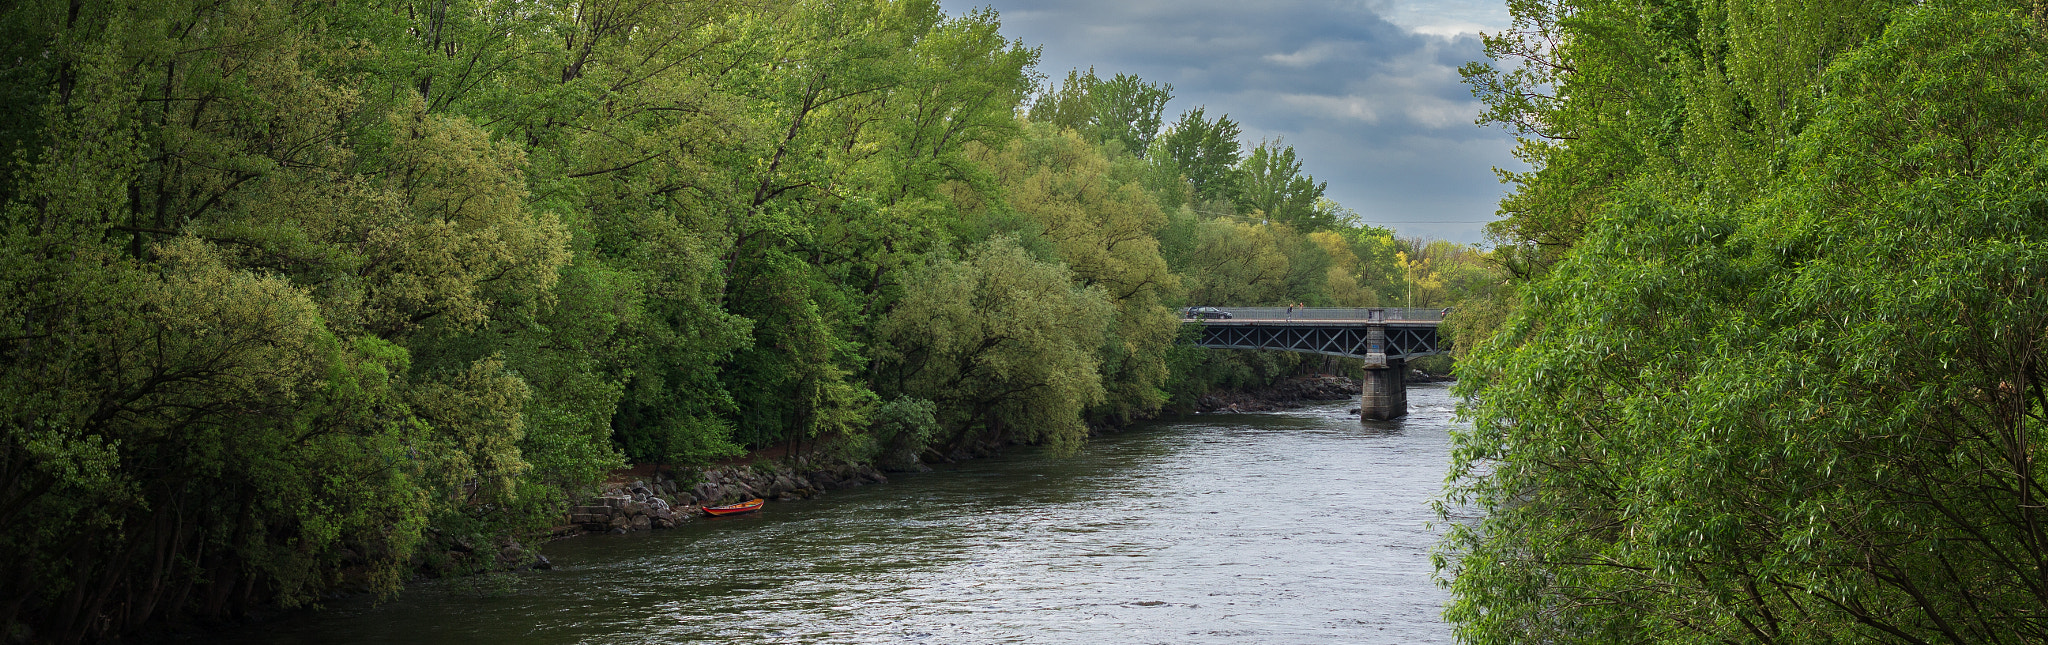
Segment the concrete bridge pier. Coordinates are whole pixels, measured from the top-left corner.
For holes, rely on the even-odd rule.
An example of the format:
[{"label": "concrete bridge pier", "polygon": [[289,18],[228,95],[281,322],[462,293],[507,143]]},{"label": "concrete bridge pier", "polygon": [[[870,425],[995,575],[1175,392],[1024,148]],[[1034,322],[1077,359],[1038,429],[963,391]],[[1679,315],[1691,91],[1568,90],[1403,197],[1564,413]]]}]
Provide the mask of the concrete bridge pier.
[{"label": "concrete bridge pier", "polygon": [[1274,350],[1363,359],[1365,377],[1360,398],[1361,417],[1366,420],[1390,420],[1406,416],[1406,359],[1441,354],[1449,350],[1448,339],[1439,337],[1438,328],[1445,310],[1393,308],[1277,308],[1240,307],[1227,311],[1212,307],[1196,307],[1183,312],[1183,323],[1200,326],[1200,336],[1193,344],[1204,348]]},{"label": "concrete bridge pier", "polygon": [[1370,360],[1366,362],[1361,388],[1360,414],[1361,420],[1391,420],[1406,416],[1407,410],[1405,379],[1406,370],[1404,358],[1383,359],[1376,365]]}]

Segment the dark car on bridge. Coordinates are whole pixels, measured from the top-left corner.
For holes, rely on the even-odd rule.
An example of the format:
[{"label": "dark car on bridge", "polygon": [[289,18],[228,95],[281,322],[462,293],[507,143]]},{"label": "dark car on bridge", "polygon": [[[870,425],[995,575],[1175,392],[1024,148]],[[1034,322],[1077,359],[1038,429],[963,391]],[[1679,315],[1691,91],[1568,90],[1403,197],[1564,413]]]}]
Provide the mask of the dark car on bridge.
[{"label": "dark car on bridge", "polygon": [[1233,317],[1229,312],[1213,307],[1203,306],[1205,307],[1190,307],[1185,310],[1184,315],[1184,319],[1198,319],[1202,320],[1211,319],[1229,319]]}]

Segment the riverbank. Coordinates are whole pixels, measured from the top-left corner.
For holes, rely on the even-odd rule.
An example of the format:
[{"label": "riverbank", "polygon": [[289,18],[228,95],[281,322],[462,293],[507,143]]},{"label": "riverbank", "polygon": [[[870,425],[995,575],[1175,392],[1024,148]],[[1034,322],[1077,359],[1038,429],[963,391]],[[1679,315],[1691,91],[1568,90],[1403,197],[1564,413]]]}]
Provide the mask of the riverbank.
[{"label": "riverbank", "polygon": [[805,456],[789,461],[757,460],[754,464],[675,469],[644,466],[621,470],[600,487],[596,494],[571,507],[550,534],[556,539],[596,533],[622,534],[627,532],[672,528],[703,516],[701,507],[739,502],[756,498],[785,502],[811,498],[829,491],[889,481],[886,475],[875,467],[843,464],[829,465],[817,463]]},{"label": "riverbank", "polygon": [[[671,530],[700,530],[718,523],[706,523],[700,507],[760,497],[776,504],[816,498],[829,492],[891,482],[891,475],[931,471],[925,464],[941,466],[996,455],[995,447],[976,444],[970,449],[925,454],[919,468],[885,472],[875,466],[827,465],[807,455],[792,458],[784,451],[750,453],[722,464],[695,468],[643,465],[612,471],[605,482],[592,487],[556,519],[551,530],[523,541],[507,536],[472,535],[458,536],[454,532],[430,531],[439,546],[425,550],[414,573],[424,579],[471,580],[450,588],[493,588],[513,584],[507,574],[555,568],[543,553],[584,537],[637,534],[653,537]],[[1249,411],[1296,409],[1357,397],[1358,381],[1338,376],[1297,377],[1249,393],[1217,392]],[[290,620],[301,612],[272,608],[249,615],[248,625]],[[202,627],[199,632],[176,631],[165,635],[165,643],[202,641],[212,629]],[[637,542],[598,540],[576,550],[609,550]],[[332,594],[325,599],[333,603],[362,592]],[[1122,434],[1105,429],[1104,435]],[[1204,412],[1226,411],[1208,407]]]},{"label": "riverbank", "polygon": [[[703,517],[702,506],[735,503],[756,498],[785,503],[815,497],[831,490],[888,482],[888,477],[873,465],[821,464],[802,456],[791,459],[780,451],[752,454],[723,465],[700,468],[671,468],[644,464],[613,472],[597,492],[570,507],[550,533],[553,540],[593,534],[616,534],[673,528]],[[1270,411],[1297,408],[1317,403],[1358,397],[1361,386],[1356,379],[1331,375],[1312,375],[1288,379],[1269,387],[1246,391],[1216,391],[1202,397],[1196,407],[1201,413]],[[955,463],[995,454],[989,446],[976,444],[944,454],[932,452],[925,458],[936,463]],[[1427,375],[1411,375],[1411,379],[1428,379]],[[919,462],[919,470],[930,470]]]},{"label": "riverbank", "polygon": [[860,645],[920,642],[1085,645],[1107,642],[1167,642],[1189,644],[1454,643],[1439,614],[1447,593],[1436,585],[1429,553],[1439,534],[1429,502],[1440,489],[1448,458],[1449,399],[1439,385],[1412,389],[1413,414],[1386,427],[1361,427],[1341,403],[1307,406],[1292,413],[1200,416],[1143,423],[1100,435],[1074,455],[1027,447],[914,476],[888,472],[889,484],[837,490],[800,502],[771,503],[760,514],[685,522],[672,529],[567,538],[540,547],[555,564],[553,571],[420,583],[397,602],[348,601],[255,628],[188,642],[212,645],[410,645],[478,641],[501,645],[576,643],[838,643]]},{"label": "riverbank", "polygon": [[[618,534],[674,528],[704,517],[701,508],[759,498],[776,502],[787,502],[813,498],[828,491],[889,482],[888,476],[874,465],[826,464],[805,456],[790,458],[779,451],[772,455],[763,452],[710,467],[680,468],[642,464],[613,472],[596,490],[569,506],[548,533],[552,540],[595,534]],[[1358,379],[1328,374],[1293,377],[1264,388],[1213,391],[1199,398],[1195,411],[1206,414],[1279,411],[1359,397],[1362,388]],[[497,565],[503,571],[549,566],[545,558],[513,541],[503,546]],[[991,455],[986,446],[976,451],[956,450],[950,455],[931,455],[945,464]],[[1452,381],[1451,377],[1430,375],[1417,370],[1407,376],[1410,384]],[[451,558],[469,553],[456,546]]]},{"label": "riverbank", "polygon": [[[701,508],[759,498],[779,503],[810,499],[834,490],[888,482],[890,477],[874,465],[828,464],[808,456],[789,457],[783,450],[758,452],[714,466],[679,468],[646,464],[613,471],[603,483],[571,504],[554,522],[546,537],[551,541],[596,534],[619,534],[675,528],[704,517]],[[1211,391],[1198,399],[1195,412],[1203,414],[1282,411],[1347,399],[1355,401],[1362,389],[1359,380],[1343,376],[1322,374],[1293,377],[1263,388]],[[487,545],[469,546],[473,540],[448,540],[444,554],[426,557],[422,571],[438,577],[482,570],[517,571],[551,566],[538,550],[503,536]],[[925,460],[934,463],[955,463],[994,454],[990,447],[976,444],[973,450],[961,449],[948,454],[929,453]],[[1414,370],[1406,377],[1409,384],[1448,382],[1454,379]],[[921,462],[917,470],[929,471]]]}]

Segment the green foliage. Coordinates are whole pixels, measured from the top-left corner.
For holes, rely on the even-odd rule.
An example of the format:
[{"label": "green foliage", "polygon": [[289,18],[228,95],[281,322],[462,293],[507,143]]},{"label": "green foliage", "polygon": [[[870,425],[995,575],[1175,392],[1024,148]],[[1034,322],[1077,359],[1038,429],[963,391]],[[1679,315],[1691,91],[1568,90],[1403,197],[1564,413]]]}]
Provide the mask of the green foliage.
[{"label": "green foliage", "polygon": [[[1575,222],[1569,241],[1515,298],[1519,308],[1460,370],[1474,428],[1456,438],[1457,471],[1448,503],[1476,505],[1485,518],[1455,525],[1443,555],[1455,601],[1447,613],[1467,642],[2036,642],[2048,637],[2048,588],[2041,577],[2044,422],[2041,372],[2048,203],[2048,119],[2039,118],[2048,95],[2048,28],[2032,5],[1964,1],[1908,5],[1735,3],[1690,7],[1517,5],[1517,23],[1553,29],[1549,59],[1571,65],[1541,79],[1559,93],[1538,103],[1495,94],[1496,115],[1577,140],[1548,147],[1516,198],[1535,222]],[[1620,101],[1598,92],[1636,74],[1653,76]]]},{"label": "green foliage", "polygon": [[1171,98],[1172,86],[1149,83],[1136,76],[1119,74],[1107,81],[1100,79],[1091,68],[1087,73],[1071,70],[1063,82],[1035,98],[1028,113],[1031,121],[1050,125],[1056,129],[1073,130],[1090,142],[1115,143],[1122,152],[1142,156],[1146,154],[1160,133],[1164,107]]},{"label": "green foliage", "polygon": [[1049,243],[1053,257],[1067,265],[1080,285],[1102,288],[1116,305],[1115,322],[1100,346],[1101,371],[1108,396],[1091,416],[1121,423],[1155,414],[1165,399],[1160,387],[1167,375],[1164,352],[1175,339],[1180,319],[1163,303],[1178,300],[1180,283],[1160,254],[1157,235],[1167,218],[1137,182],[1117,180],[1132,169],[1112,166],[1113,152],[1088,145],[1071,131],[1055,132],[1041,125],[1000,152],[979,158],[1003,189],[1001,201],[979,198],[968,201],[970,212],[997,209],[1014,211],[1031,222],[1035,235]]},{"label": "green foliage", "polygon": [[[40,151],[13,172],[4,219],[7,347],[0,361],[8,386],[0,395],[7,553],[5,624],[29,622],[50,638],[105,637],[162,615],[222,618],[262,601],[298,605],[343,582],[387,594],[395,589],[430,520],[469,505],[509,502],[530,467],[519,451],[531,389],[489,354],[426,362],[413,349],[545,308],[568,254],[560,222],[526,207],[520,152],[462,120],[425,113],[419,102],[357,72],[376,58],[346,34],[314,30],[323,21],[347,22],[340,9],[229,3],[81,7],[60,22],[9,23],[46,30],[40,45],[53,62],[40,111]],[[42,5],[8,17],[54,16]]]},{"label": "green foliage", "polygon": [[1071,130],[1092,138],[1096,135],[1096,103],[1092,100],[1091,91],[1102,82],[1091,67],[1085,74],[1078,69],[1070,70],[1064,80],[1035,97],[1027,114],[1031,121],[1048,125],[1059,130]]},{"label": "green foliage", "polygon": [[855,435],[841,445],[846,452],[843,456],[847,460],[860,463],[877,463],[888,468],[911,468],[918,464],[920,456],[931,444],[941,430],[937,415],[937,405],[932,401],[905,396],[900,396],[877,407],[872,425],[868,431]]},{"label": "green foliage", "polygon": [[1168,258],[1177,260],[1175,269],[1182,274],[1187,286],[1189,302],[1201,305],[1246,305],[1282,302],[1288,295],[1284,288],[1289,263],[1276,238],[1277,227],[1242,223],[1224,219],[1201,219],[1190,213],[1184,216],[1192,231],[1186,247]]},{"label": "green foliage", "polygon": [[879,387],[936,403],[944,440],[954,448],[975,440],[1012,438],[1044,443],[1065,450],[1075,449],[1088,433],[1080,413],[1104,398],[1096,351],[1115,314],[1114,303],[1100,286],[1078,287],[1066,266],[1033,259],[1008,238],[996,238],[970,248],[965,260],[940,260],[917,272],[899,305],[879,326]]},{"label": "green foliage", "polygon": [[1097,84],[1090,93],[1096,103],[1095,116],[1099,125],[1098,133],[1104,143],[1114,141],[1122,144],[1123,151],[1142,156],[1149,150],[1161,131],[1164,107],[1171,98],[1173,88],[1171,84],[1161,85],[1147,82],[1138,77],[1119,73],[1112,79]]},{"label": "green foliage", "polygon": [[[1292,357],[1207,360],[1177,345],[1177,308],[1190,296],[1253,303],[1385,297],[1392,237],[1355,228],[1285,149],[1263,145],[1242,169],[1238,124],[1194,110],[1162,133],[1171,86],[1076,71],[1019,117],[1039,53],[1001,35],[992,10],[947,16],[933,0],[806,0],[790,4],[609,0],[576,3],[416,0],[370,5],[231,0],[75,3],[29,0],[0,9],[0,272],[0,550],[0,632],[61,641],[106,640],[154,623],[229,620],[262,605],[297,606],[338,590],[393,594],[412,573],[485,572],[493,563],[449,555],[499,537],[539,535],[591,484],[629,461],[696,464],[772,447],[907,465],[929,451],[1024,441],[1073,450],[1090,428],[1155,415],[1173,393],[1272,378],[1296,365]],[[1240,174],[1274,188],[1244,201],[1278,223],[1235,221]]]},{"label": "green foliage", "polygon": [[1195,199],[1207,201],[1230,199],[1235,188],[1233,170],[1240,161],[1240,126],[1225,114],[1213,120],[1206,119],[1205,108],[1199,107],[1187,112],[1157,140],[1158,150],[1147,155],[1169,176],[1178,176],[1188,183]]},{"label": "green foliage", "polygon": [[1282,223],[1305,232],[1332,228],[1338,224],[1331,209],[1320,208],[1327,183],[1319,183],[1301,172],[1301,163],[1296,157],[1293,147],[1275,141],[1259,143],[1237,167],[1236,207],[1240,213],[1256,215],[1263,220]]},{"label": "green foliage", "polygon": [[[725,304],[727,311],[762,323],[755,344],[724,363],[720,381],[734,389],[737,439],[745,446],[760,446],[851,431],[861,425],[876,396],[852,377],[866,372],[865,332],[896,295],[903,274],[943,240],[944,185],[977,179],[966,151],[969,144],[1000,144],[1016,127],[1013,110],[1031,86],[1025,71],[1037,55],[998,35],[993,14],[980,12],[949,19],[932,2],[807,4],[749,21],[747,45],[766,82],[745,93],[750,109],[771,125],[772,140],[742,181],[750,192],[731,224],[735,237],[725,265],[731,284]],[[811,61],[780,73],[793,60]]]}]

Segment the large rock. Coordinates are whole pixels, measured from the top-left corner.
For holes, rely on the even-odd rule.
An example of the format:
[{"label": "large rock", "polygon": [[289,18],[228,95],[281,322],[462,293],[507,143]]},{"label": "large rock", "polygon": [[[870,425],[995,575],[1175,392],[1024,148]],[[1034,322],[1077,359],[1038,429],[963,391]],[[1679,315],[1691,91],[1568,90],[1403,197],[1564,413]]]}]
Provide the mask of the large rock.
[{"label": "large rock", "polygon": [[502,568],[513,568],[518,567],[530,561],[527,551],[522,545],[514,541],[500,549],[497,559],[497,564]]},{"label": "large rock", "polygon": [[585,505],[570,508],[569,522],[578,525],[587,530],[601,531],[609,527],[613,517],[619,513],[618,509],[603,505]]}]

